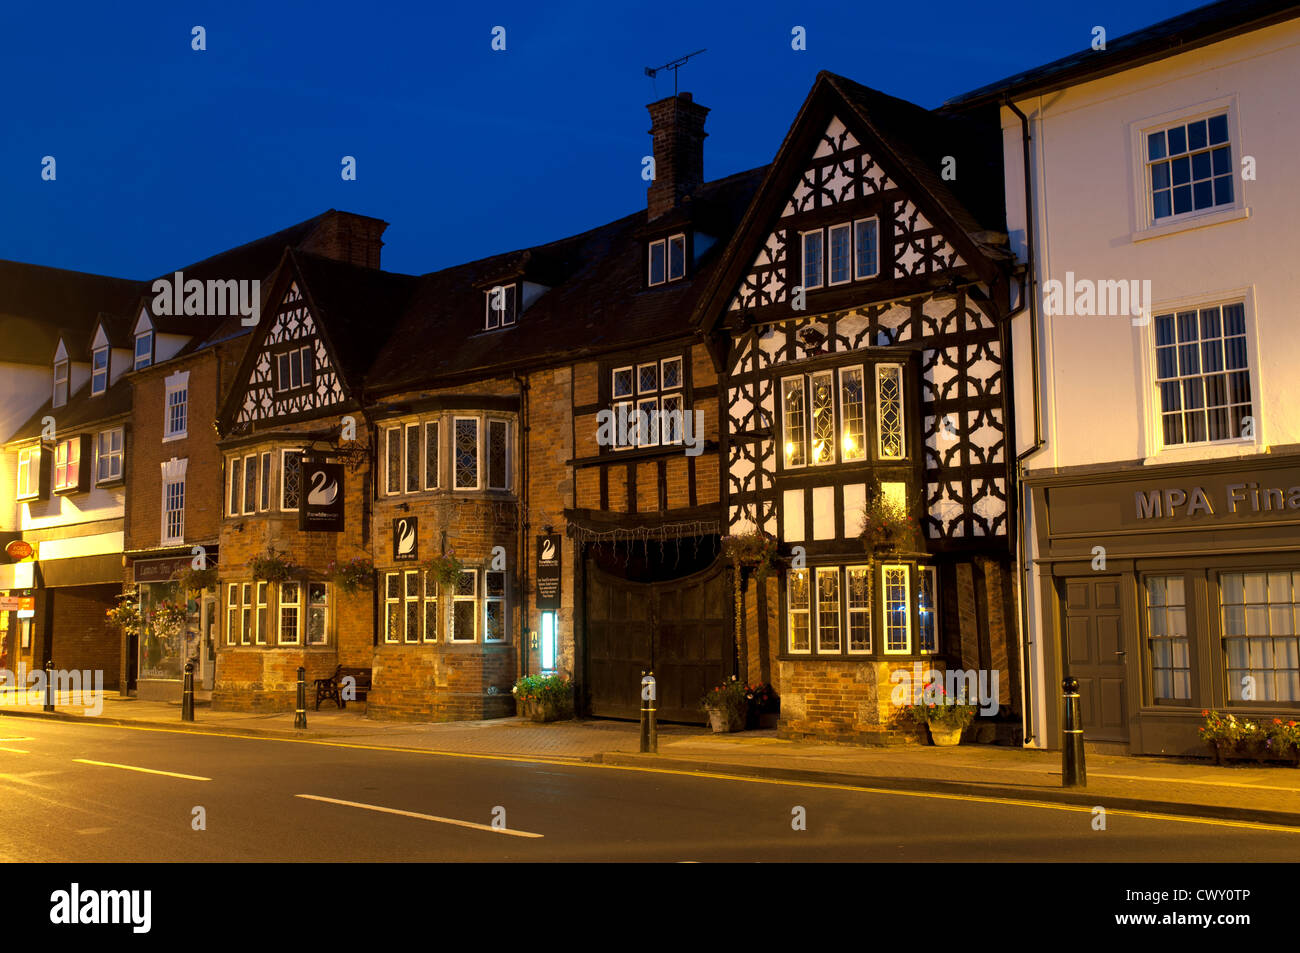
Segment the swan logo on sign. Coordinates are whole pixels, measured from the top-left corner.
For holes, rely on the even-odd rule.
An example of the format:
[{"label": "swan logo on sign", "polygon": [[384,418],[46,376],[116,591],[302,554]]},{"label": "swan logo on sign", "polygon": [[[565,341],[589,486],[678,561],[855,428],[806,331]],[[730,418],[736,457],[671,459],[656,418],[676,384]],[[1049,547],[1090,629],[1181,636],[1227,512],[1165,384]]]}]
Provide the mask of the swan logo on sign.
[{"label": "swan logo on sign", "polygon": [[556,549],[554,541],[550,538],[544,536],[542,539],[540,559],[545,563],[549,563],[555,559],[555,553]]},{"label": "swan logo on sign", "polygon": [[402,517],[393,520],[393,561],[416,561],[418,557],[418,517]]},{"label": "swan logo on sign", "polygon": [[343,464],[304,460],[302,464],[302,477],[305,490],[299,512],[299,529],[305,531],[340,532],[344,530],[344,473]]}]

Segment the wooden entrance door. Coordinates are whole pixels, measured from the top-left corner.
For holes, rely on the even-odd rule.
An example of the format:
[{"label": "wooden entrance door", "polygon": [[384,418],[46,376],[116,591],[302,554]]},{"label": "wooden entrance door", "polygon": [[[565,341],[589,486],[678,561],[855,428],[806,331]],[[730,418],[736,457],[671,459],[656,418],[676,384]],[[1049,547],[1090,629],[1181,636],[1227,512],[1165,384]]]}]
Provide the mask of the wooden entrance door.
[{"label": "wooden entrance door", "polygon": [[1079,680],[1081,710],[1085,741],[1125,742],[1129,740],[1126,681],[1127,668],[1123,634],[1120,577],[1064,579],[1065,629],[1065,673]]},{"label": "wooden entrance door", "polygon": [[639,718],[641,672],[653,668],[657,681],[659,719],[703,724],[705,717],[697,705],[701,696],[732,670],[734,650],[731,635],[731,600],[726,566],[720,560],[713,567],[681,579],[657,583],[634,583],[606,573],[587,560],[587,668],[592,714],[605,717]]}]

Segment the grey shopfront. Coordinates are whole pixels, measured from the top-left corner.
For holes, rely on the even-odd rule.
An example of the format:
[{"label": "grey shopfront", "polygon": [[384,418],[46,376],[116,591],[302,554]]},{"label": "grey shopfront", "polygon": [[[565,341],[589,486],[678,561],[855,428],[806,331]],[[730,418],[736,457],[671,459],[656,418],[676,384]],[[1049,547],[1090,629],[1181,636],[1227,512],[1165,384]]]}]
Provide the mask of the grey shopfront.
[{"label": "grey shopfront", "polygon": [[1043,613],[1042,653],[1046,687],[1057,703],[1049,703],[1046,736],[1057,747],[1061,736],[1060,683],[1067,674],[1079,679],[1086,741],[1118,745],[1135,754],[1205,755],[1197,731],[1206,709],[1258,718],[1298,717],[1300,700],[1300,455],[1294,452],[1152,466],[1144,465],[1031,474],[1024,479],[1034,507]]}]

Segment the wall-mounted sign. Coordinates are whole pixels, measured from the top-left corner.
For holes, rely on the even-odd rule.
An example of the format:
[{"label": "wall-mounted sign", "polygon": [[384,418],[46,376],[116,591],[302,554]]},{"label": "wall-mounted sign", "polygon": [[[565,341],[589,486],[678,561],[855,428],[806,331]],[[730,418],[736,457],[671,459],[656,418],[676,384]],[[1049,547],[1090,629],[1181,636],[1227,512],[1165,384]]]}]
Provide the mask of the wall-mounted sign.
[{"label": "wall-mounted sign", "polygon": [[299,513],[299,529],[303,531],[330,532],[342,532],[344,528],[344,469],[342,464],[303,460],[302,467],[303,493]]},{"label": "wall-mounted sign", "polygon": [[29,542],[19,539],[14,539],[6,547],[5,552],[12,560],[21,560],[31,557],[33,553],[33,547]]},{"label": "wall-mounted sign", "polygon": [[[173,579],[178,572],[190,568],[193,558],[190,554],[181,556],[152,559],[136,559],[132,565],[133,579],[136,583],[164,583]],[[209,554],[210,559],[215,558],[215,554]]]},{"label": "wall-mounted sign", "polygon": [[561,600],[561,536],[557,534],[537,536],[536,589],[536,602],[538,610],[559,610]]},{"label": "wall-mounted sign", "polygon": [[418,561],[418,517],[401,517],[393,520],[393,561]]},{"label": "wall-mounted sign", "polygon": [[34,608],[34,597],[30,596],[0,596],[0,612],[5,611],[24,611],[31,612]]}]

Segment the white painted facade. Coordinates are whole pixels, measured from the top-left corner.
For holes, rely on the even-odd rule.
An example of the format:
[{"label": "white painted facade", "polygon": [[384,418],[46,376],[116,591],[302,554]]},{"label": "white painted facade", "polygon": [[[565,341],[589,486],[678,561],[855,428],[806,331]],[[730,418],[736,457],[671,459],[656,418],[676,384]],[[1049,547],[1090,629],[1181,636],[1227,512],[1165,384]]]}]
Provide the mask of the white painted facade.
[{"label": "white painted facade", "polygon": [[[1300,150],[1300,21],[1293,20],[1016,104],[1030,119],[1036,279],[1038,284],[1040,399],[1043,447],[1023,461],[1027,471],[1135,462],[1150,465],[1243,456],[1300,444],[1300,336],[1295,331],[1300,299],[1300,273],[1295,232],[1300,215],[1295,159]],[[1069,272],[1078,280],[1150,280],[1151,314],[1231,302],[1243,303],[1255,427],[1251,436],[1179,446],[1163,445],[1153,323],[1129,316],[1046,315],[1042,307],[1049,280],[1065,283]],[[1145,137],[1151,129],[1227,112],[1234,190],[1232,204],[1153,223]],[[1022,263],[1027,259],[1022,121],[1006,107],[1002,109],[1008,224],[1013,248]],[[1027,696],[1035,706],[1033,721],[1042,726],[1060,685],[1045,684],[1041,576],[1035,567],[1024,579],[1032,643],[1027,662]],[[1025,453],[1034,443],[1028,316],[1024,312],[1014,321],[1016,452]],[[1027,505],[1021,517],[1031,567],[1037,558],[1035,516]],[[1243,157],[1254,157],[1255,179],[1243,179]],[[1031,744],[1048,746],[1040,731]]]}]

